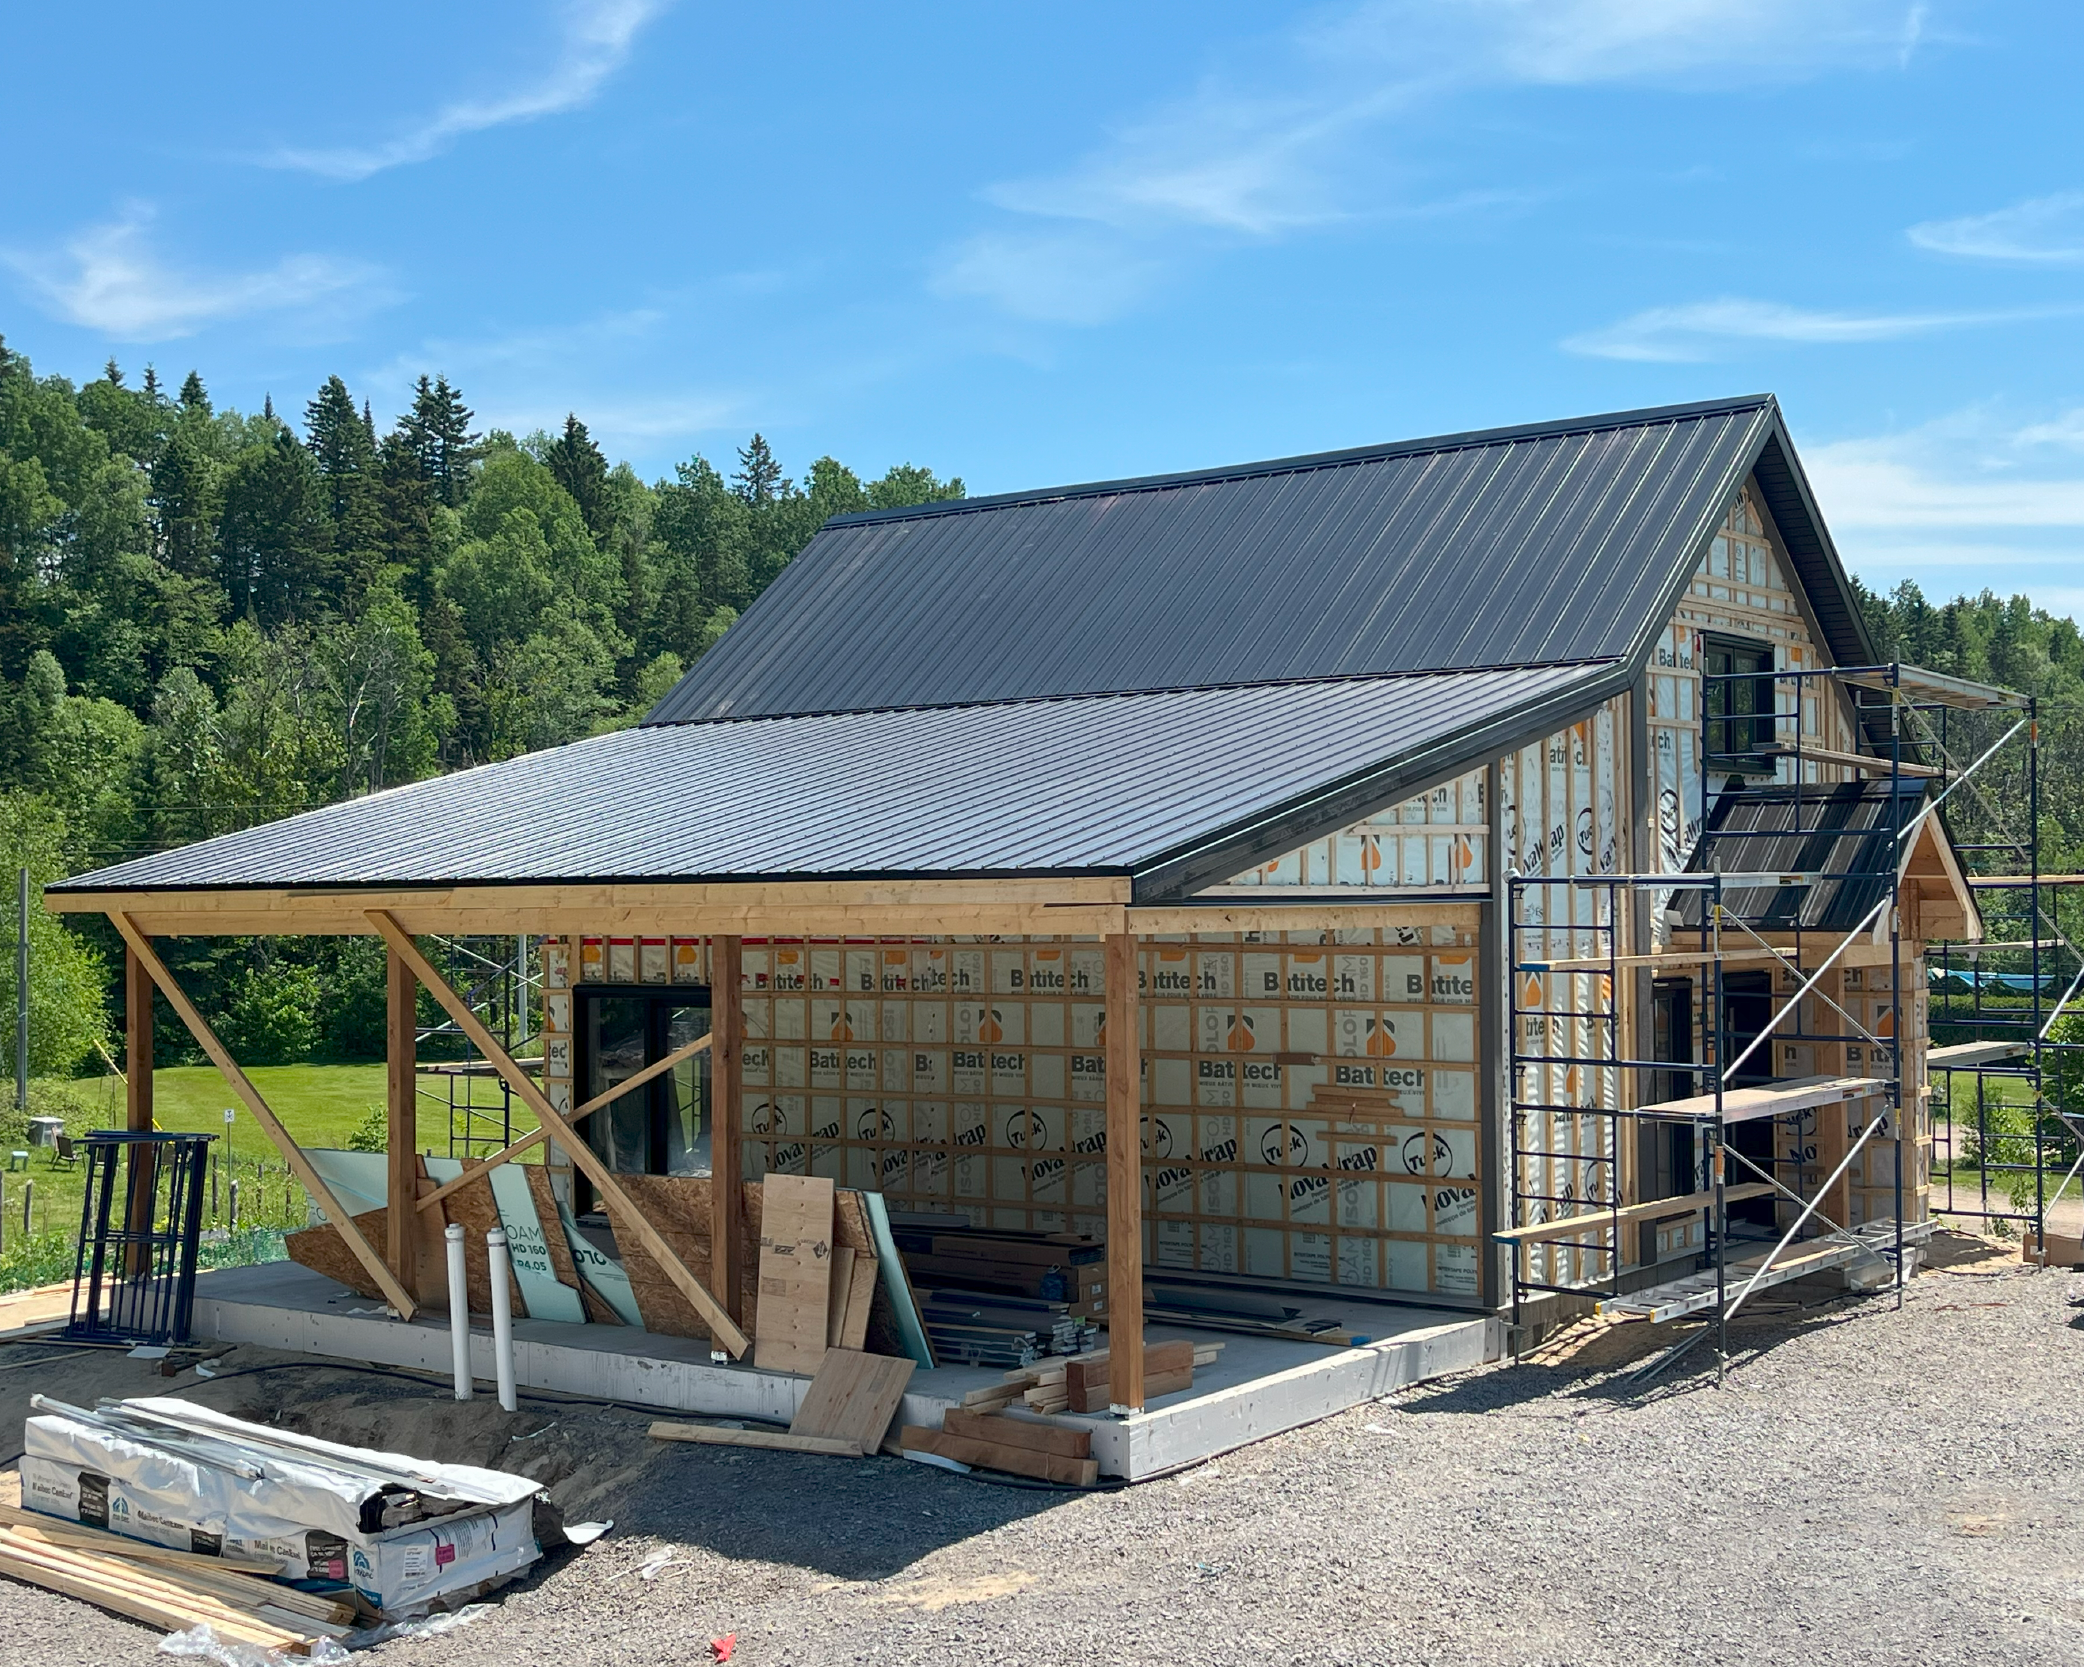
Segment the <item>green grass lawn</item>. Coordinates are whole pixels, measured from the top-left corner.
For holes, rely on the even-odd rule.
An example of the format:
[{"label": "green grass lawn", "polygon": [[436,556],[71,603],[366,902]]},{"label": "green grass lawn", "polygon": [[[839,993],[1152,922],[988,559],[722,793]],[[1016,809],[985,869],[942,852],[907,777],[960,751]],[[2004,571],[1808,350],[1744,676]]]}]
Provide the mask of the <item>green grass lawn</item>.
[{"label": "green grass lawn", "polygon": [[[214,1066],[160,1068],[154,1075],[155,1120],[161,1130],[206,1132],[219,1137],[213,1151],[219,1179],[215,1225],[228,1219],[228,1182],[236,1176],[242,1187],[240,1222],[292,1228],[304,1225],[304,1196],[275,1147]],[[372,1108],[385,1104],[387,1069],[378,1063],[249,1067],[248,1077],[297,1143],[304,1147],[344,1147]],[[15,1138],[6,1142],[0,1161],[11,1166],[0,1177],[0,1248],[20,1247],[26,1202],[31,1236],[77,1235],[83,1198],[83,1170],[58,1165],[54,1154]],[[33,1085],[63,1097],[69,1133],[124,1126],[123,1084],[112,1077]],[[415,1149],[441,1156],[451,1155],[447,1077],[421,1073]],[[464,1078],[455,1083],[459,1105],[467,1091],[483,1114],[474,1125],[479,1136],[500,1135],[498,1083],[488,1078]],[[535,1119],[516,1103],[511,1131],[516,1138],[536,1128]],[[6,1152],[27,1150],[26,1168],[14,1169]],[[236,1108],[231,1124],[224,1122],[225,1107]],[[483,1157],[492,1146],[480,1143],[474,1153]],[[540,1161],[540,1149],[524,1161]]]}]

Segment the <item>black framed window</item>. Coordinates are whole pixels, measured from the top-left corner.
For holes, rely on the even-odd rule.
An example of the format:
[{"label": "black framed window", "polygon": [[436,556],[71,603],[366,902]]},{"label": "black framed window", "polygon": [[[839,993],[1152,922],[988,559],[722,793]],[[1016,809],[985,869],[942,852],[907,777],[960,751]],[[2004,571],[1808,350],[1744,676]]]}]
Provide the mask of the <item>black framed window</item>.
[{"label": "black framed window", "polygon": [[1777,764],[1773,758],[1764,756],[1776,747],[1774,655],[1771,645],[1749,639],[1708,636],[1703,645],[1707,753],[1711,763],[1748,772],[1772,773]]},{"label": "black framed window", "polygon": [[[591,1115],[581,1130],[590,1145],[613,1172],[670,1175],[706,1175],[710,1170],[711,1066],[707,1051],[682,1062]],[[593,1098],[709,1032],[711,1012],[707,989],[680,987],[664,990],[616,986],[580,988],[576,993],[581,1100]]]}]

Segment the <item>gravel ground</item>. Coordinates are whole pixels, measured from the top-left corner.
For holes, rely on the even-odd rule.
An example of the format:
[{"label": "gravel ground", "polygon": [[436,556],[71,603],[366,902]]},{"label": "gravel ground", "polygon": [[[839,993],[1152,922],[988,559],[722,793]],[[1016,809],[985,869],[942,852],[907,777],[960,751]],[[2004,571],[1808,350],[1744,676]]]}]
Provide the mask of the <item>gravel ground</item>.
[{"label": "gravel ground", "polygon": [[[742,1667],[844,1663],[1424,1663],[1428,1667],[1634,1663],[2027,1663],[2084,1661],[2084,1492],[2077,1413],[2084,1314],[2065,1303],[2072,1280],[1954,1242],[1896,1310],[1888,1297],[1774,1312],[1740,1325],[1727,1386],[1690,1358],[1646,1391],[1622,1380],[1665,1335],[1636,1327],[1563,1338],[1530,1362],[1428,1384],[1168,1479],[1092,1496],[988,1485],[887,1458],[856,1462],[647,1443],[637,1414],[530,1402],[511,1419],[483,1401],[460,1408],[398,1380],[279,1370],[179,1390],[252,1417],[276,1410],[326,1433],[529,1470],[577,1514],[614,1514],[616,1532],[584,1553],[561,1553],[473,1626],[376,1650],[380,1667],[693,1663],[732,1631]],[[151,1660],[153,1634],[75,1603],[0,1581],[0,1656],[47,1667]],[[105,1394],[150,1391],[135,1363],[92,1360]],[[83,1397],[58,1366],[48,1392]],[[282,1358],[243,1349],[225,1368]],[[1,1418],[26,1391],[13,1382],[0,1395]]]}]

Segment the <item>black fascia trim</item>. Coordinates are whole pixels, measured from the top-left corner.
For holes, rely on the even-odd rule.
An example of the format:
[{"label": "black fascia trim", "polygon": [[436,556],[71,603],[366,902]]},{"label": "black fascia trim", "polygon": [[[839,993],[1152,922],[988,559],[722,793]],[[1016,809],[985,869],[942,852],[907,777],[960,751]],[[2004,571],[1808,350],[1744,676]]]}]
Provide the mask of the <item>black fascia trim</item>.
[{"label": "black fascia trim", "polygon": [[941,517],[997,508],[1252,478],[1410,456],[1477,448],[1520,441],[1647,426],[1773,404],[1773,394],[1754,394],[1427,437],[1217,467],[1033,489],[890,509],[835,515],[821,525],[822,530]]},{"label": "black fascia trim", "polygon": [[1776,404],[1771,429],[1753,467],[1763,497],[1798,572],[1836,664],[1877,664],[1878,657],[1849,579]]},{"label": "black fascia trim", "polygon": [[1446,737],[1424,749],[1372,766],[1138,864],[1132,874],[1132,905],[1181,903],[1207,885],[1222,883],[1254,864],[1322,838],[1465,772],[1472,766],[1540,738],[1590,712],[1612,696],[1633,687],[1638,673],[1625,661],[1616,660],[1603,673]]}]

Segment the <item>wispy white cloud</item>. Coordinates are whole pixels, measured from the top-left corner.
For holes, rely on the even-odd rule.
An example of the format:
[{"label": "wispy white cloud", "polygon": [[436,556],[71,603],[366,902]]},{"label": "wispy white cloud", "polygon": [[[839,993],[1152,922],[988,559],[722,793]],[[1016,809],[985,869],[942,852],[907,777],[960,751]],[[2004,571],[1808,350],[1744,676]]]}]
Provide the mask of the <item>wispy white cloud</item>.
[{"label": "wispy white cloud", "polygon": [[2084,191],[2072,191],[2031,199],[1986,214],[1925,222],[1910,227],[1907,236],[1914,245],[1938,253],[1983,260],[2037,264],[2084,264]]},{"label": "wispy white cloud", "polygon": [[1830,345],[1894,340],[1958,328],[2001,324],[2054,316],[2074,310],[2045,308],[1943,313],[1852,313],[1821,311],[1738,297],[1725,297],[1706,301],[1644,310],[1603,328],[1574,335],[1561,344],[1567,351],[1588,356],[1643,362],[1699,362],[1727,357],[1745,345],[1767,343]]},{"label": "wispy white cloud", "polygon": [[1142,299],[1163,275],[1162,263],[1131,245],[1078,228],[1037,231],[1018,228],[975,235],[947,253],[932,279],[932,289],[941,296],[981,298],[1018,319],[1088,326],[1117,316]]},{"label": "wispy white cloud", "polygon": [[1906,431],[1804,446],[1801,455],[1820,507],[1850,565],[1872,584],[1886,585],[1909,576],[1942,595],[1988,587],[2002,594],[2022,591],[2053,612],[2073,612],[2084,596],[2076,583],[2084,558],[2084,409],[2070,409],[2023,423],[1994,408],[1972,407]]},{"label": "wispy white cloud", "polygon": [[[1021,317],[1094,324],[1119,315],[1155,288],[1155,274],[1184,257],[1240,243],[1270,241],[1364,216],[1477,211],[1501,201],[1472,194],[1447,205],[1419,202],[1410,171],[1381,136],[1401,119],[1463,93],[1495,86],[1622,82],[1733,83],[1798,78],[1841,66],[1883,67],[1901,61],[1921,26],[1922,8],[1899,0],[1369,0],[1314,17],[1301,28],[1252,42],[1248,61],[1214,69],[1191,91],[1126,122],[1086,155],[1062,170],[989,185],[982,199],[1009,214],[1084,226],[1084,237],[1049,241],[986,231],[948,251],[933,271],[932,286],[940,294],[982,297]],[[1019,271],[1022,249],[1039,264]]]},{"label": "wispy white cloud", "polygon": [[540,78],[504,92],[452,102],[431,116],[388,138],[368,145],[317,148],[283,147],[262,160],[274,166],[302,170],[344,181],[359,180],[393,167],[425,161],[443,152],[459,137],[503,125],[563,113],[590,104],[605,83],[627,60],[638,33],[671,0],[565,0],[564,22],[551,67]]},{"label": "wispy white cloud", "polygon": [[297,253],[263,270],[231,273],[181,270],[153,253],[146,234],[154,212],[145,204],[131,204],[113,221],[84,229],[55,250],[5,253],[4,258],[59,317],[121,340],[148,341],[180,338],[213,324],[265,314],[307,314],[323,306],[364,307],[386,298],[383,270],[368,263],[327,255]]}]

